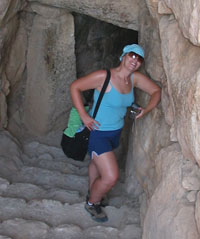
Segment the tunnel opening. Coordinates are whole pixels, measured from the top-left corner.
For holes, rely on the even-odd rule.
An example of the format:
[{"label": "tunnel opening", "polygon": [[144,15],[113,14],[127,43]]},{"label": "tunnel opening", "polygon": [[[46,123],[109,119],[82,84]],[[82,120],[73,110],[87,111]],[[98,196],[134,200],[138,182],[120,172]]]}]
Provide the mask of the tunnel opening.
[{"label": "tunnel opening", "polygon": [[122,28],[109,23],[104,22],[89,16],[77,13],[73,13],[75,26],[75,46],[76,62],[77,76],[78,78],[93,71],[101,69],[116,67],[119,63],[119,58],[122,52],[123,46],[134,43],[138,43],[138,32],[133,30]]}]

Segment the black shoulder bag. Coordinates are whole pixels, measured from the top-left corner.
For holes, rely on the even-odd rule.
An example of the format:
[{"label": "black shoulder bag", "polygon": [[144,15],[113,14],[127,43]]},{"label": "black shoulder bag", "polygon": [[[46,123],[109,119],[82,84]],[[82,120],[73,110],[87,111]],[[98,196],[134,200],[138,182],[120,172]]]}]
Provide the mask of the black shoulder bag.
[{"label": "black shoulder bag", "polygon": [[[88,145],[90,133],[90,131],[86,126],[81,132],[77,132],[72,138],[67,136],[68,135],[63,134],[62,140],[61,142],[61,146],[66,156],[75,160],[79,161],[83,161],[86,155],[88,149]],[[105,70],[107,71],[107,75],[103,86],[102,88],[96,104],[94,112],[92,117],[95,119],[97,113],[102,99],[106,89],[110,80],[110,70]]]}]

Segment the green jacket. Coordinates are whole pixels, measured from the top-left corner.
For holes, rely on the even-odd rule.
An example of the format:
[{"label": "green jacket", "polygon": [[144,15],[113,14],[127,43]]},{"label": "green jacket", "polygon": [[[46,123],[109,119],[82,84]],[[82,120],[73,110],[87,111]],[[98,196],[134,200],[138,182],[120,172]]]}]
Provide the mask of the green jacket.
[{"label": "green jacket", "polygon": [[[64,130],[64,134],[70,137],[74,137],[74,136],[77,131],[83,124],[79,115],[75,107],[72,107],[72,108],[70,112],[67,128]],[[88,113],[89,107],[89,106],[85,106],[85,109]]]}]

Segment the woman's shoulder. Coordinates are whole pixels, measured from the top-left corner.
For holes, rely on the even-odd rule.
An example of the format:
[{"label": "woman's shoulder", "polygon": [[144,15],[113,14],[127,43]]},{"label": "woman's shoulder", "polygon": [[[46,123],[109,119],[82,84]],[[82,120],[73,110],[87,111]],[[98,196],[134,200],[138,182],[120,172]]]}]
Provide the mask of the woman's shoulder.
[{"label": "woman's shoulder", "polygon": [[80,80],[85,80],[81,82],[83,82],[89,86],[87,87],[92,87],[93,89],[96,88],[101,87],[101,86],[103,83],[106,77],[106,70],[99,70],[92,72],[87,75]]},{"label": "woman's shoulder", "polygon": [[90,73],[97,77],[102,78],[106,76],[107,72],[106,70],[102,69],[100,70],[98,70],[92,73]]},{"label": "woman's shoulder", "polygon": [[87,74],[79,78],[78,80],[82,80],[80,81],[87,80],[98,81],[98,82],[102,80],[103,80],[106,75],[106,70],[96,70],[98,71],[94,71]]},{"label": "woman's shoulder", "polygon": [[133,72],[134,79],[137,80],[142,80],[140,79],[144,80],[142,79],[148,79],[148,77],[144,74],[138,71],[134,71],[136,72]]},{"label": "woman's shoulder", "polygon": [[136,72],[133,72],[133,76],[134,82],[133,80],[134,86],[135,87],[136,85],[136,87],[141,84],[145,84],[145,82],[148,82],[150,80],[147,76],[142,73],[138,71],[134,71]]},{"label": "woman's shoulder", "polygon": [[101,86],[103,83],[106,77],[107,73],[107,71],[103,69],[101,70],[96,71],[92,73],[91,74],[91,79],[92,77],[94,81],[98,82],[98,86]]},{"label": "woman's shoulder", "polygon": [[135,77],[140,77],[144,76],[144,74],[138,71],[136,71],[132,73]]}]

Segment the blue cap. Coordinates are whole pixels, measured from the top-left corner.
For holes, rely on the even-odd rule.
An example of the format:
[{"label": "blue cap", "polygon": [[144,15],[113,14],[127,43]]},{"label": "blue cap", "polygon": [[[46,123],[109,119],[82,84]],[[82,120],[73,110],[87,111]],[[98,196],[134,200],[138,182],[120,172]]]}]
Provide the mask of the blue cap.
[{"label": "blue cap", "polygon": [[142,47],[137,44],[131,44],[133,45],[128,45],[123,48],[123,52],[121,56],[120,57],[120,61],[122,61],[122,57],[126,54],[130,52],[133,52],[137,54],[143,58],[144,58],[144,51]]}]

